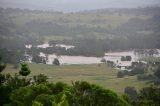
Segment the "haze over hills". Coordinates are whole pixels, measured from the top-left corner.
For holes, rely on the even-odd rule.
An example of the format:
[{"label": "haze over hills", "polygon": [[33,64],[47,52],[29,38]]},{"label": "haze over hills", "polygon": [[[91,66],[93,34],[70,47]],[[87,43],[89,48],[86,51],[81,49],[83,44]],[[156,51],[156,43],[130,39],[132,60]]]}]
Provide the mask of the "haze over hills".
[{"label": "haze over hills", "polygon": [[160,0],[0,0],[0,106],[160,106]]},{"label": "haze over hills", "polygon": [[155,6],[160,6],[160,0],[0,0],[0,7],[7,8],[18,8],[25,9],[23,8],[32,9],[49,10],[55,10],[69,12],[78,11],[91,10],[95,9],[110,8],[134,8],[138,7]]}]

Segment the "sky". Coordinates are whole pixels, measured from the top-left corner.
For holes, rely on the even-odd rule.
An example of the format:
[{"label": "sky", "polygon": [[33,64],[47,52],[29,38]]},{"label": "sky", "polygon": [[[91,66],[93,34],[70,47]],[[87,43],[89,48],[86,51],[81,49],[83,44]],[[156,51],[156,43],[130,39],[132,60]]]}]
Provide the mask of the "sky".
[{"label": "sky", "polygon": [[133,8],[138,7],[155,6],[160,6],[160,0],[0,0],[0,7],[7,8],[7,7],[14,8],[24,8],[33,9],[50,10],[66,11],[70,12],[79,11],[90,10],[106,8]]}]

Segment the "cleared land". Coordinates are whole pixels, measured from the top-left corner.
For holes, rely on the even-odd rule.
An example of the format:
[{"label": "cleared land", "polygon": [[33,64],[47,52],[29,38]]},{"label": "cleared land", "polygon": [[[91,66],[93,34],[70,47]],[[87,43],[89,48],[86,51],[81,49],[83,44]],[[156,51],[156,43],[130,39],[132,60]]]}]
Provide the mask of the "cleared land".
[{"label": "cleared land", "polygon": [[[148,86],[150,85],[146,82],[148,81],[139,81],[137,80],[137,76],[132,76],[121,78],[117,78],[117,74],[118,70],[112,68],[104,64],[99,64],[101,65],[96,64],[88,65],[70,65],[58,66],[39,64],[29,64],[30,70],[31,68],[31,74],[28,76],[30,77],[34,76],[32,75],[44,74],[48,76],[49,80],[50,81],[52,82],[63,81],[69,84],[71,84],[71,81],[88,81],[88,82],[97,84],[101,86],[112,90],[120,94],[121,94],[124,92],[124,88],[128,86],[132,86],[136,88],[136,89],[140,89],[144,87],[144,86]],[[5,68],[4,73],[9,73],[13,75],[14,73],[18,73],[18,70],[20,69],[14,69],[12,65],[7,65],[6,70]]]}]

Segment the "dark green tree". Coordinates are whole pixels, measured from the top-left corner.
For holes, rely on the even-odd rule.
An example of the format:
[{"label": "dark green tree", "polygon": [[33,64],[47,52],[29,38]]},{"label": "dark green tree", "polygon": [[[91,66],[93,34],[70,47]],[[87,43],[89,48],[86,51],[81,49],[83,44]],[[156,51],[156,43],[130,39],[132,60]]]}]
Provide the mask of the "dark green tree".
[{"label": "dark green tree", "polygon": [[53,62],[54,65],[60,65],[60,63],[58,59],[56,57]]},{"label": "dark green tree", "polygon": [[21,70],[19,72],[20,75],[25,76],[29,75],[31,71],[26,63],[22,63],[21,66]]},{"label": "dark green tree", "polygon": [[159,80],[160,78],[160,67],[159,65],[154,74]]},{"label": "dark green tree", "polygon": [[46,83],[48,78],[46,78],[48,77],[43,74],[39,74],[41,75],[33,76],[34,82],[38,84],[42,83]]},{"label": "dark green tree", "polygon": [[105,58],[103,58],[102,57],[101,62],[106,64],[107,62]]},{"label": "dark green tree", "polygon": [[2,60],[1,56],[0,58],[0,72],[1,72],[5,69],[6,65],[7,64],[2,63],[1,59]]},{"label": "dark green tree", "polygon": [[1,74],[1,72],[5,69],[6,65],[7,64],[2,63],[1,59],[2,60],[1,56],[0,58],[0,86],[5,80],[5,75]]},{"label": "dark green tree", "polygon": [[124,89],[124,93],[128,95],[129,99],[132,100],[132,101],[137,99],[137,92],[135,88],[133,87],[127,87]]},{"label": "dark green tree", "polygon": [[138,96],[138,98],[136,102],[136,106],[160,106],[160,88],[155,86],[150,86],[152,87],[146,87],[141,90]]},{"label": "dark green tree", "polygon": [[124,73],[121,71],[120,70],[117,74],[117,78],[123,78],[124,77]]}]

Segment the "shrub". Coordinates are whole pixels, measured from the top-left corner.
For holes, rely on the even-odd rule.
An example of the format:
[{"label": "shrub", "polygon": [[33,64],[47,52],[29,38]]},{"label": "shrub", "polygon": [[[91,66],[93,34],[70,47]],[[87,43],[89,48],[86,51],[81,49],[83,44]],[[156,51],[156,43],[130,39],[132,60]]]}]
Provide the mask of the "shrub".
[{"label": "shrub", "polygon": [[53,62],[54,65],[60,65],[60,63],[58,59],[56,57]]},{"label": "shrub", "polygon": [[137,96],[137,92],[135,88],[133,87],[126,87],[124,91],[125,95],[126,93],[130,99],[131,100],[136,100]]},{"label": "shrub", "polygon": [[29,75],[31,71],[27,64],[23,63],[21,65],[21,70],[19,72],[20,75],[25,76]]},{"label": "shrub", "polygon": [[117,74],[117,78],[123,78],[124,76],[124,75],[122,71],[119,71]]},{"label": "shrub", "polygon": [[43,75],[45,74],[39,74],[41,75],[33,76],[34,82],[38,84],[47,82],[47,78],[48,80],[47,76]]},{"label": "shrub", "polygon": [[125,56],[127,57],[123,56],[121,57],[121,61],[131,61],[132,59],[132,57],[130,56]]},{"label": "shrub", "polygon": [[154,80],[155,78],[155,76],[150,74],[149,75],[145,74],[141,74],[137,76],[137,79],[140,80]]},{"label": "shrub", "polygon": [[130,76],[133,76],[139,74],[144,74],[145,73],[145,69],[142,67],[136,67],[132,69],[129,73]]},{"label": "shrub", "polygon": [[102,57],[101,62],[106,64],[107,62],[105,58],[103,58]]},{"label": "shrub", "polygon": [[151,86],[152,87],[146,87],[141,90],[137,100],[136,102],[136,106],[159,106],[160,102],[160,88]]}]

